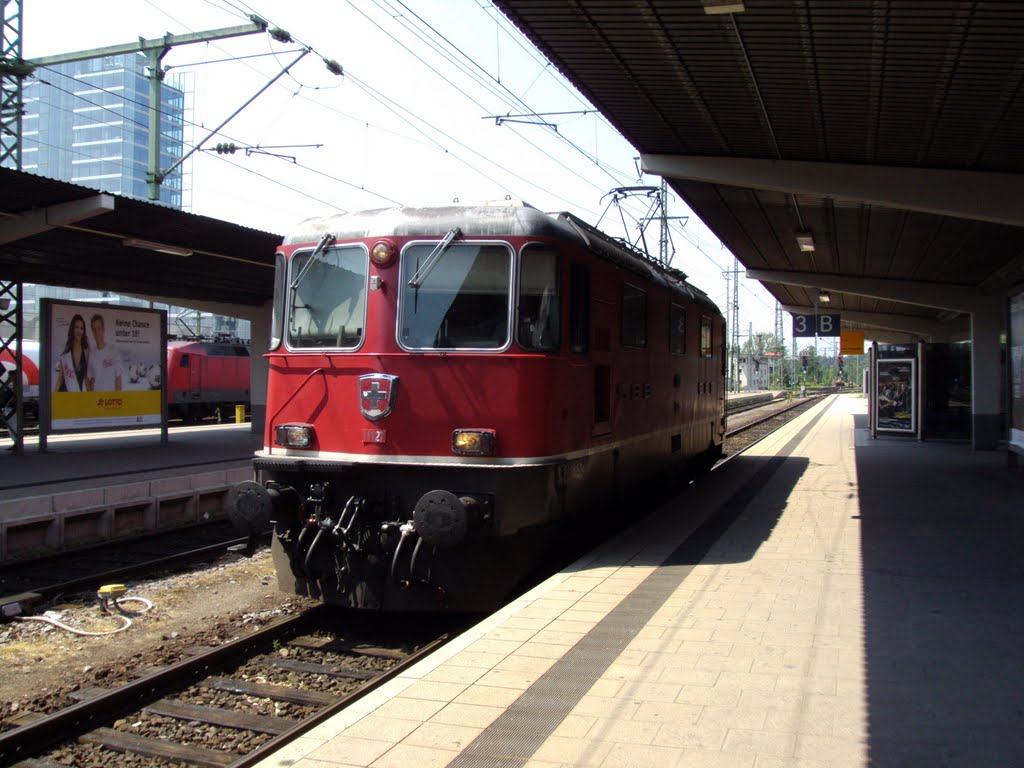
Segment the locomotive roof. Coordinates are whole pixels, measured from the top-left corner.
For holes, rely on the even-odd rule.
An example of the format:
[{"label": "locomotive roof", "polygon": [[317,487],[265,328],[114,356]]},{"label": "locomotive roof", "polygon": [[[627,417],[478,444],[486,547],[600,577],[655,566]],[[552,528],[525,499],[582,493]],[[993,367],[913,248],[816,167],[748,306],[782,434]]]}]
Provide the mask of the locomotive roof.
[{"label": "locomotive roof", "polygon": [[557,238],[571,242],[655,283],[663,285],[717,312],[717,308],[705,293],[688,282],[681,271],[660,265],[632,246],[609,236],[570,213],[546,213],[522,201],[502,201],[429,207],[395,207],[309,218],[301,222],[284,238],[283,245],[315,243],[326,233],[332,233],[338,241],[369,238],[389,235],[439,237],[456,227],[466,236],[533,236]]}]

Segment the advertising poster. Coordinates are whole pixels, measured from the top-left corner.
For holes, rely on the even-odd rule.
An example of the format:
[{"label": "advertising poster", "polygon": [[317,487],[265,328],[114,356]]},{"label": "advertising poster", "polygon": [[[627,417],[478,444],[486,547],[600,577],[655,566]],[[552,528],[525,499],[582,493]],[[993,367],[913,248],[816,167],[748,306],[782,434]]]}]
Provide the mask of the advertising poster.
[{"label": "advertising poster", "polygon": [[1010,366],[1010,433],[1009,442],[1011,449],[1024,454],[1024,290],[1010,299],[1009,314],[1009,337],[1008,342]]},{"label": "advertising poster", "polygon": [[42,303],[42,367],[41,388],[46,394],[45,420],[51,433],[74,431],[160,426],[163,421],[164,383],[166,359],[165,311],[44,299]]},{"label": "advertising poster", "polygon": [[913,434],[916,430],[914,410],[915,359],[879,359],[877,363],[876,396],[877,414],[877,431],[908,433]]}]

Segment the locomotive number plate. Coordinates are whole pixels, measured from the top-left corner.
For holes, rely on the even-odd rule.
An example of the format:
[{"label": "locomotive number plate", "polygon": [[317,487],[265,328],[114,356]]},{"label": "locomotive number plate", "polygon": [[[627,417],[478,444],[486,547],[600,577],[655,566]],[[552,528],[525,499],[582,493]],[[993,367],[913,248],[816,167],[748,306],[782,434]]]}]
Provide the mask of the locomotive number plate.
[{"label": "locomotive number plate", "polygon": [[387,442],[387,430],[364,429],[362,442],[365,444],[383,444]]}]

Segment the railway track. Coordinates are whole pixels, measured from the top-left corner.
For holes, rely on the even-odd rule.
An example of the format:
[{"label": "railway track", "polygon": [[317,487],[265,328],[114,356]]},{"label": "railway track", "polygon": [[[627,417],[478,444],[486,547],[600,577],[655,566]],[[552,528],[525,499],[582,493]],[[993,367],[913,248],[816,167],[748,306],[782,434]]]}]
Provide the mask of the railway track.
[{"label": "railway track", "polygon": [[49,600],[61,594],[94,589],[102,585],[135,576],[149,576],[156,572],[215,558],[232,548],[245,549],[250,545],[227,520],[219,520],[211,523],[155,533],[129,540],[120,540],[100,545],[67,551],[38,558],[11,561],[0,564],[0,606],[18,602]]},{"label": "railway track", "polygon": [[740,455],[744,451],[784,425],[788,422],[833,393],[826,391],[790,401],[774,401],[758,411],[757,415],[752,414],[745,416],[741,423],[734,428],[726,431],[722,455],[715,467]]},{"label": "railway track", "polygon": [[12,729],[0,734],[0,764],[28,768],[99,765],[106,767],[177,765],[242,768],[253,764],[394,677],[445,642],[453,619],[429,619],[414,623],[394,617],[345,616],[346,626],[339,626],[339,612],[320,607],[266,626],[250,635],[200,653],[112,689],[82,689],[79,703],[49,715],[27,713],[7,720]]},{"label": "railway track", "polygon": [[[725,435],[726,439],[735,437],[746,431],[757,427],[792,411],[800,412],[808,406],[817,402],[831,392],[818,392],[803,398],[785,399],[778,399],[730,412],[727,417],[727,428],[736,422],[735,428],[728,428]],[[747,414],[742,418],[735,418],[741,414]]]}]

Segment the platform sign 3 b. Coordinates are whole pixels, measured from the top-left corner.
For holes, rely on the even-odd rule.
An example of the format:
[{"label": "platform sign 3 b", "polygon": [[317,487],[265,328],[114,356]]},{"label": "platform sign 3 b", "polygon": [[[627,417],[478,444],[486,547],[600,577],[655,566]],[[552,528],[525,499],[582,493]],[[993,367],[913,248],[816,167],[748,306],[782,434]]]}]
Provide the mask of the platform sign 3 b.
[{"label": "platform sign 3 b", "polygon": [[819,314],[815,315],[801,314],[793,314],[793,337],[813,337],[817,336],[834,337],[840,337],[840,314]]}]

